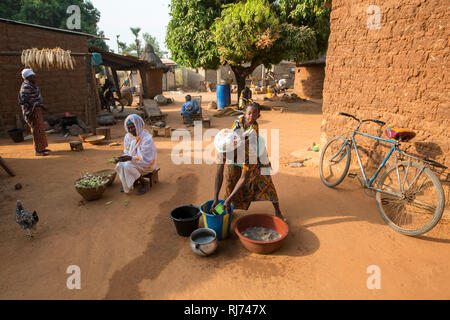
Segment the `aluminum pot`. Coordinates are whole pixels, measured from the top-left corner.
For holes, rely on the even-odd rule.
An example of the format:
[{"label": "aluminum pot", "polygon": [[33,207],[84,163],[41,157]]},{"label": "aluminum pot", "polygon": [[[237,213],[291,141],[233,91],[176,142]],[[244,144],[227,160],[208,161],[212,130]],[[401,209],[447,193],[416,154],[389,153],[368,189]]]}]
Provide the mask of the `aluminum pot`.
[{"label": "aluminum pot", "polygon": [[216,233],[213,229],[207,228],[200,228],[191,233],[190,239],[190,246],[192,251],[196,254],[200,256],[206,256],[210,255],[215,252],[218,246],[218,242]]}]

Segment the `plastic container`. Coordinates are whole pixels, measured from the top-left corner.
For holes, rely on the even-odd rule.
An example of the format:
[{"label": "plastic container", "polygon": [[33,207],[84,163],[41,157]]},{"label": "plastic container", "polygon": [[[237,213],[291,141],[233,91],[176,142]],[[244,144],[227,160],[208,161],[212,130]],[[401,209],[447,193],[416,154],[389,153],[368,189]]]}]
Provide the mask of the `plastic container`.
[{"label": "plastic container", "polygon": [[174,222],[177,232],[181,236],[186,237],[190,237],[193,231],[194,231],[198,228],[198,224],[201,214],[199,208],[192,205],[182,206],[176,208],[171,211],[170,216]]},{"label": "plastic container", "polygon": [[[218,240],[223,240],[228,237],[231,224],[233,209],[233,205],[231,205],[231,212],[225,212],[225,214],[219,215],[210,215],[210,211],[213,201],[211,200],[206,202],[200,206],[200,210],[203,218],[204,227],[212,229],[216,232]],[[223,204],[225,200],[219,200],[219,202]]]},{"label": "plastic container", "polygon": [[229,105],[231,104],[231,94],[230,85],[228,84],[217,84],[216,87],[217,105],[217,109],[221,109],[225,108]]},{"label": "plastic container", "polygon": [[20,128],[16,128],[14,129],[8,130],[7,132],[10,137],[13,141],[17,143],[25,141],[24,140],[23,131],[24,130]]},{"label": "plastic container", "polygon": [[[249,251],[260,254],[269,254],[279,249],[289,232],[289,227],[286,222],[279,218],[278,217],[266,214],[251,214],[242,217],[236,222],[235,231],[244,247],[248,249]],[[263,227],[277,232],[282,237],[278,239],[270,241],[259,241],[247,238],[242,234],[248,227]]]}]

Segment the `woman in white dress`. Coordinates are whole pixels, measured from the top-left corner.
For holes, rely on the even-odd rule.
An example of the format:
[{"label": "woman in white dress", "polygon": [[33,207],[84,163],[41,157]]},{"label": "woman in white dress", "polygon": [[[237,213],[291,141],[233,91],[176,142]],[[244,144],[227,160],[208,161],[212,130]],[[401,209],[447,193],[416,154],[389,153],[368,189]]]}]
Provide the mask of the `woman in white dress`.
[{"label": "woman in white dress", "polygon": [[144,129],[144,121],[140,116],[133,114],[127,117],[124,122],[124,126],[127,133],[124,138],[124,154],[116,159],[117,164],[115,169],[117,172],[122,183],[122,192],[128,193],[132,190],[136,182],[140,182],[139,194],[143,194],[146,193],[148,184],[142,176],[151,172],[156,169],[157,151],[151,135],[148,131]]}]

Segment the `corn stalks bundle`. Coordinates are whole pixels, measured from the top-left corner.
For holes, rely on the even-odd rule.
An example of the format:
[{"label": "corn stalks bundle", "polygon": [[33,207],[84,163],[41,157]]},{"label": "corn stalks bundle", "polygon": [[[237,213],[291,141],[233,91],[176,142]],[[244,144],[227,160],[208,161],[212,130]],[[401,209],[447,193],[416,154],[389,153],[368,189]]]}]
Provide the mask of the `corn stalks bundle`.
[{"label": "corn stalks bundle", "polygon": [[58,47],[54,49],[49,49],[47,48],[40,50],[36,48],[23,50],[22,53],[21,60],[22,64],[26,67],[31,68],[35,70],[39,69],[42,70],[45,68],[48,70],[52,69],[69,70],[74,70],[74,66],[76,65],[75,59],[71,55],[71,50],[64,50]]}]

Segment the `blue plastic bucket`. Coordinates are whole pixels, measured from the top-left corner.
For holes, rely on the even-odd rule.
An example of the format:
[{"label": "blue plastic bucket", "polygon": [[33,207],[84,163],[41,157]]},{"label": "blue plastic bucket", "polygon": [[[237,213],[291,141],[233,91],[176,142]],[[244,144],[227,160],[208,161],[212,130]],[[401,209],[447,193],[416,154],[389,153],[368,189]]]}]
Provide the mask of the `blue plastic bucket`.
[{"label": "blue plastic bucket", "polygon": [[[227,238],[229,234],[231,224],[233,209],[233,205],[231,205],[231,212],[227,212],[221,215],[213,215],[209,214],[213,200],[211,200],[206,202],[200,206],[200,211],[202,214],[203,223],[205,228],[213,229],[216,233],[219,240],[222,240]],[[225,200],[219,200],[219,202],[223,204]]]},{"label": "blue plastic bucket", "polygon": [[217,104],[217,108],[220,109],[226,108],[227,106],[231,104],[231,94],[230,85],[228,84],[217,84],[216,86]]}]

